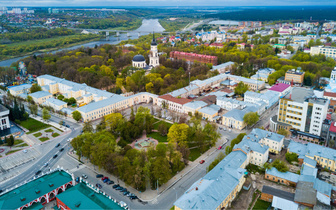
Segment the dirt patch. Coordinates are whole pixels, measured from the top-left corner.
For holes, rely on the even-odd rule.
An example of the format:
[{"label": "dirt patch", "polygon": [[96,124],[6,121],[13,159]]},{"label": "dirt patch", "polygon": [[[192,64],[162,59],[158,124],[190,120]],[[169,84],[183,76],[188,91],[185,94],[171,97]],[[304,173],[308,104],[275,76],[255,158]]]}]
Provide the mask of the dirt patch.
[{"label": "dirt patch", "polygon": [[246,179],[245,183],[251,183],[250,189],[248,190],[244,190],[242,187],[242,189],[239,193],[236,199],[232,202],[231,207],[228,208],[230,209],[248,209],[249,205],[252,201],[253,194],[255,191],[257,189],[253,188],[253,186],[255,187],[254,181],[252,180],[250,176]]}]

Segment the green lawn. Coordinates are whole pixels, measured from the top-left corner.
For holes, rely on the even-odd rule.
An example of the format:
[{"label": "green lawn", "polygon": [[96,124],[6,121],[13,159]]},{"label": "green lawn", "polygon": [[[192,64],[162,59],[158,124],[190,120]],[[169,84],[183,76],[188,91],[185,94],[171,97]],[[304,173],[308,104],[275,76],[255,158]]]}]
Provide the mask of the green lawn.
[{"label": "green lawn", "polygon": [[53,129],[48,129],[46,130],[44,131],[46,132],[53,132]]},{"label": "green lawn", "polygon": [[52,137],[56,137],[60,135],[59,133],[54,133],[53,132]]},{"label": "green lawn", "polygon": [[199,148],[193,148],[195,149],[191,149],[190,152],[189,156],[189,160],[192,161],[196,160],[197,158],[201,156],[201,154]]},{"label": "green lawn", "polygon": [[29,130],[30,131],[26,134],[28,134],[38,131],[42,129],[48,128],[51,126],[47,124],[46,124],[31,118],[28,118],[28,119],[24,121],[20,121],[19,125],[20,125],[25,128]]},{"label": "green lawn", "polygon": [[14,142],[14,145],[17,145],[23,143],[24,141],[20,139],[16,139]]},{"label": "green lawn", "polygon": [[18,147],[22,147],[29,146],[27,143],[23,143],[23,144],[16,146]]},{"label": "green lawn", "polygon": [[40,132],[33,134],[33,136],[38,137],[42,135],[42,133]]},{"label": "green lawn", "polygon": [[163,136],[159,133],[157,132],[153,132],[149,134],[147,134],[147,137],[151,137],[159,141],[160,142],[167,142],[167,136]]},{"label": "green lawn", "polygon": [[258,199],[253,208],[253,210],[265,210],[272,204],[269,202],[267,202],[260,199]]},{"label": "green lawn", "polygon": [[22,149],[17,149],[19,150],[12,150],[6,153],[6,155],[7,155],[20,151]]},{"label": "green lawn", "polygon": [[154,130],[158,130],[158,128],[160,124],[161,123],[165,123],[167,125],[168,129],[172,126],[172,124],[164,121],[159,121],[161,122],[155,123],[153,127],[154,127]]},{"label": "green lawn", "polygon": [[38,139],[43,142],[49,140],[49,138],[47,137],[42,137]]}]

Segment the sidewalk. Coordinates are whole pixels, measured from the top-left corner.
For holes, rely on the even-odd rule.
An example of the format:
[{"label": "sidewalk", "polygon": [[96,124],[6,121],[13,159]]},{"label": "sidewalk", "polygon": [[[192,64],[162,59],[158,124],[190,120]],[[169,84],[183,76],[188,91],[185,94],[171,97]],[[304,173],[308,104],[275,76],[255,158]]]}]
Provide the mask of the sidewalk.
[{"label": "sidewalk", "polygon": [[43,118],[39,116],[34,116],[30,115],[30,117],[34,119],[44,123],[47,124],[48,124],[54,127],[63,131],[64,132],[71,131],[71,129],[61,125],[58,123],[53,122],[51,121],[47,121],[43,120]]},{"label": "sidewalk", "polygon": [[[173,177],[166,183],[159,187],[159,193],[155,190],[148,189],[144,192],[139,192],[135,189],[125,184],[124,182],[113,175],[110,174],[103,169],[98,170],[98,167],[93,165],[89,160],[84,157],[83,156],[81,160],[86,167],[91,170],[97,173],[98,174],[108,174],[108,177],[112,177],[112,178],[115,182],[116,183],[126,187],[132,193],[137,195],[141,200],[149,202],[154,200],[167,190],[171,188],[173,186],[181,179],[186,175],[190,173],[192,170],[198,166],[200,160],[206,160],[208,156],[212,155],[217,149],[215,148],[210,148],[210,149],[199,157],[199,158],[192,162],[189,161],[189,165],[185,167],[182,171],[178,173]],[[74,152],[70,152],[66,154],[68,155],[72,158],[78,161],[78,157]]]}]

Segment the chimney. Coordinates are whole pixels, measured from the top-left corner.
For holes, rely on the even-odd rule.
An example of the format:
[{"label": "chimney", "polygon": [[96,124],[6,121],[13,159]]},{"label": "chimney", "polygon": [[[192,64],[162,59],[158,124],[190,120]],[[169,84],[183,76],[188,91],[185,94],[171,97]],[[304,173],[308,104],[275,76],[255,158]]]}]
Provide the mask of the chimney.
[{"label": "chimney", "polygon": [[197,192],[198,188],[198,187],[196,187],[195,189]]}]

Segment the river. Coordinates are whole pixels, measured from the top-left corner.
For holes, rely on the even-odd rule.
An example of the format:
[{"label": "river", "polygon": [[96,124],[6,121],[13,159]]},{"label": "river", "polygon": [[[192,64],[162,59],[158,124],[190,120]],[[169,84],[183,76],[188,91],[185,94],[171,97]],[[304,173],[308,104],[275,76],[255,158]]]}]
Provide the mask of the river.
[{"label": "river", "polygon": [[[73,50],[82,47],[93,47],[106,44],[117,44],[124,40],[132,39],[136,39],[140,37],[138,36],[146,35],[153,32],[160,33],[164,31],[165,30],[161,25],[158,20],[159,19],[144,19],[141,26],[137,29],[131,32],[129,32],[129,36],[128,37],[126,33],[120,33],[119,37],[113,36],[115,35],[109,36],[108,40],[104,40],[89,42],[84,44],[76,45],[71,47],[63,48],[57,50],[46,52],[49,53],[55,53],[64,50]],[[32,55],[30,55],[26,56],[18,57],[6,60],[0,61],[0,67],[9,66],[14,62],[18,62],[17,61],[26,57],[30,56]],[[40,55],[44,53],[42,53],[36,52],[38,53],[33,53],[36,55]]]}]

